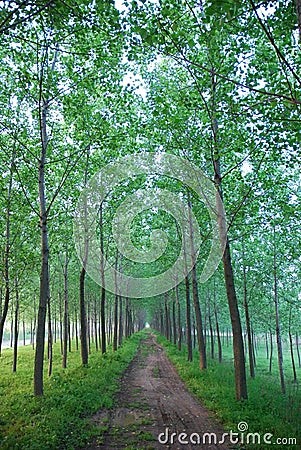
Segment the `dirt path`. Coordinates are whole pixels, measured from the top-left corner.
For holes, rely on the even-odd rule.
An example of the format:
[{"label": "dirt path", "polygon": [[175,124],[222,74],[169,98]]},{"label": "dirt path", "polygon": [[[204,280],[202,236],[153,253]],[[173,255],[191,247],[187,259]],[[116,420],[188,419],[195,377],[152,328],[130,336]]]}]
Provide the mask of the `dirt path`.
[{"label": "dirt path", "polygon": [[204,433],[215,433],[219,442],[223,433],[222,427],[211,419],[208,412],[189,392],[177,374],[173,366],[167,358],[165,352],[156,342],[153,335],[142,342],[137,355],[123,375],[121,382],[121,390],[117,397],[117,404],[114,409],[106,411],[101,410],[91,418],[92,424],[102,429],[108,428],[100,438],[94,437],[91,444],[85,450],[123,449],[134,450],[142,449],[146,450],[157,449],[211,449],[228,450],[227,445],[214,444],[214,436],[207,437],[203,445]]}]

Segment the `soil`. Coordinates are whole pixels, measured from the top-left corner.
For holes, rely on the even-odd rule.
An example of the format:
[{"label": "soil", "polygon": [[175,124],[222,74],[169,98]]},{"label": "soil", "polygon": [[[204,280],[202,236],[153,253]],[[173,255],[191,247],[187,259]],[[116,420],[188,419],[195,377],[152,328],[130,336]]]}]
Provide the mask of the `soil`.
[{"label": "soil", "polygon": [[[226,450],[230,449],[224,444],[218,444],[224,431],[222,427],[187,389],[185,385],[180,379],[174,367],[168,359],[163,348],[156,342],[155,336],[151,335],[146,339],[142,341],[137,354],[123,375],[121,381],[120,391],[117,395],[115,407],[110,410],[99,410],[91,419],[91,424],[99,429],[99,435],[94,437],[89,445],[83,450],[103,450],[120,449],[135,450],[142,449],[146,450],[165,449],[195,449]],[[208,434],[203,444],[203,433],[214,433],[217,437],[217,444],[211,436],[210,444]]]}]

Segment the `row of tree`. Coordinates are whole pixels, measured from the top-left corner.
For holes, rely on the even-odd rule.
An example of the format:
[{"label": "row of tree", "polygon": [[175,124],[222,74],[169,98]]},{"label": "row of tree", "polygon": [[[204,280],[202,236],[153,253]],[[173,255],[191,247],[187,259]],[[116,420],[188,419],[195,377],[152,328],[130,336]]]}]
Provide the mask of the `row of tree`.
[{"label": "row of tree", "polygon": [[[152,178],[142,176],[120,184],[99,210],[99,238],[108,259],[127,273],[147,277],[164,270],[176,259],[179,234],[177,226],[165,211],[144,211],[133,225],[133,241],[138,248],[148,249],[150,233],[163,225],[170,236],[170,245],[158,262],[138,267],[119,255],[112,240],[112,220],[114,212],[125,198],[140,188],[165,186],[190,201],[203,234],[203,249],[191,275],[175,290],[173,308],[179,311],[178,337],[184,326],[189,350],[191,337],[190,324],[195,322],[202,370],[206,368],[206,328],[225,331],[230,325],[233,338],[236,399],[247,398],[247,390],[243,333],[245,329],[250,350],[256,333],[276,335],[282,389],[285,390],[282,362],[282,330],[288,333],[293,348],[293,336],[299,335],[300,295],[298,288],[300,277],[300,238],[298,233],[300,196],[300,78],[297,71],[300,60],[300,4],[287,1],[255,2],[225,1],[204,3],[195,1],[132,1],[118,10],[112,2],[74,1],[70,6],[58,0],[53,2],[4,3],[0,16],[1,61],[0,76],[3,88],[0,95],[1,197],[1,299],[0,344],[10,310],[14,316],[16,337],[20,316],[28,324],[36,322],[34,389],[36,395],[43,394],[43,368],[46,327],[50,338],[57,317],[62,322],[64,355],[66,360],[69,323],[80,324],[82,364],[88,363],[89,337],[87,324],[93,320],[100,329],[102,350],[106,350],[106,335],[112,324],[115,348],[118,326],[126,327],[144,308],[152,322],[170,334],[169,303],[166,297],[156,299],[160,309],[154,307],[154,300],[134,302],[130,320],[126,312],[127,300],[108,295],[104,287],[97,290],[75,258],[72,241],[72,222],[78,197],[92,176],[113,159],[136,152],[167,152],[191,161],[214,183],[227,215],[226,245],[222,260],[223,271],[200,287],[199,277],[208,249],[208,217],[195,194],[164,176]],[[220,233],[224,233],[225,221],[219,220]],[[253,352],[249,350],[251,371]],[[193,312],[190,307],[190,294],[193,300]]]}]

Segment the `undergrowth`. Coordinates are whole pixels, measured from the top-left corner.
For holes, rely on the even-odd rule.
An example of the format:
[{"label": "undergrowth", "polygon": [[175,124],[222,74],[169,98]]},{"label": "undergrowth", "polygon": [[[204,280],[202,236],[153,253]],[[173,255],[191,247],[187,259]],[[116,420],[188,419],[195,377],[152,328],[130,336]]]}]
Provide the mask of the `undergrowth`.
[{"label": "undergrowth", "polygon": [[1,397],[0,420],[0,448],[4,450],[37,450],[66,449],[70,450],[84,445],[90,437],[91,429],[88,425],[88,418],[100,408],[112,406],[114,395],[118,388],[118,379],[135,355],[144,332],[139,332],[125,340],[121,347],[115,352],[109,351],[103,355],[99,352],[93,351],[89,356],[89,363],[87,367],[81,366],[79,351],[74,351],[68,354],[68,369],[61,369],[62,360],[58,343],[54,345],[53,375],[47,378],[47,360],[45,360],[44,396],[36,398],[33,394],[33,363],[34,353],[30,346],[20,347],[18,351],[18,367],[16,373],[12,373],[12,349],[4,350],[0,360],[0,387]]}]

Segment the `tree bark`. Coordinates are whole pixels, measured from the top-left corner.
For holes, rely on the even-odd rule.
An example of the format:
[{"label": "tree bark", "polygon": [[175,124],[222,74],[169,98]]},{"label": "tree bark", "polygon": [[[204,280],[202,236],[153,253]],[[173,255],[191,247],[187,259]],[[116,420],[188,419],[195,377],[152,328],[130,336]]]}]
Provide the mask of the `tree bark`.
[{"label": "tree bark", "polygon": [[1,355],[1,351],[3,338],[4,328],[9,306],[10,298],[10,279],[9,270],[10,250],[11,246],[10,237],[10,225],[11,203],[12,190],[13,178],[13,169],[15,158],[15,153],[13,153],[10,166],[10,175],[8,187],[7,197],[7,201],[5,214],[6,218],[5,233],[5,238],[4,261],[4,285],[5,287],[4,302],[3,306],[1,300],[0,334],[0,357]]},{"label": "tree bark", "polygon": [[123,333],[123,317],[122,298],[120,295],[119,300],[119,328],[118,339],[118,343],[119,347],[122,343]]},{"label": "tree bark", "polygon": [[246,379],[245,360],[241,322],[237,302],[231,258],[228,238],[227,237],[226,247],[223,256],[224,275],[231,321],[232,326],[233,340],[234,367],[235,373],[235,378],[236,400],[247,399],[247,386]]},{"label": "tree bark", "polygon": [[292,365],[293,375],[294,378],[293,379],[295,383],[297,380],[297,376],[295,360],[294,354],[293,341],[291,330],[291,320],[292,308],[290,305],[289,322],[289,329],[288,329],[290,348],[290,352]]},{"label": "tree bark", "polygon": [[47,307],[48,305],[48,376],[51,376],[52,372],[53,358],[53,345],[52,328],[51,313],[50,296],[48,296]]},{"label": "tree bark", "polygon": [[68,266],[69,262],[68,255],[68,250],[66,246],[65,260],[64,269],[64,324],[63,331],[64,335],[63,336],[63,350],[62,367],[65,368],[67,367],[68,339],[69,318],[68,309]]},{"label": "tree bark", "polygon": [[295,360],[294,353],[293,345],[293,341],[291,331],[289,327],[289,337],[290,347],[291,363],[292,361],[293,379],[295,383],[297,380],[297,376]]},{"label": "tree bark", "polygon": [[91,306],[90,305],[90,296],[88,297],[87,314],[87,330],[88,348],[88,353],[91,354],[91,333],[90,328],[91,330],[90,310]]},{"label": "tree bark", "polygon": [[173,333],[172,331],[173,339],[173,344],[176,345],[177,341],[177,333],[176,316],[176,302],[175,298],[173,298],[172,303],[172,315]]},{"label": "tree bark", "polygon": [[117,350],[118,338],[118,304],[119,298],[117,294],[115,294],[114,303],[114,321],[113,340],[113,351],[115,351]]},{"label": "tree bark", "polygon": [[106,321],[105,314],[105,300],[106,296],[105,289],[103,286],[101,289],[101,318],[100,316],[101,324],[101,349],[102,353],[106,353],[106,324],[105,319]]},{"label": "tree bark", "polygon": [[216,305],[214,305],[214,309],[215,321],[217,337],[218,355],[218,359],[220,364],[222,361],[222,347],[220,334],[218,318],[217,310]]},{"label": "tree bark", "polygon": [[265,340],[266,354],[266,358],[269,359],[269,349],[268,340],[268,336],[266,332],[265,335]]},{"label": "tree bark", "polygon": [[272,371],[273,354],[273,338],[272,331],[270,328],[269,332],[270,342],[270,349],[269,366],[269,373],[273,372]]},{"label": "tree bark", "polygon": [[94,316],[93,320],[94,324],[94,328],[95,344],[95,348],[97,352],[99,349],[98,340],[97,323],[97,302],[96,297],[95,295],[94,302]]},{"label": "tree bark", "polygon": [[181,350],[182,340],[182,336],[181,317],[181,307],[179,297],[178,285],[176,285],[175,290],[176,301],[177,311],[177,347],[179,351]]},{"label": "tree bark", "polygon": [[[45,184],[45,168],[48,140],[46,127],[47,119],[48,103],[45,99],[40,107],[40,119],[41,141],[42,147],[39,165],[39,193],[40,215],[41,249],[41,262],[40,285],[40,291],[38,313],[37,321],[36,344],[34,368],[34,392],[35,396],[41,396],[43,393],[43,371],[45,339],[45,329],[46,313],[49,295],[49,264],[48,262],[49,256],[48,235],[47,220],[46,195]],[[41,91],[39,95],[43,95]]]},{"label": "tree bark", "polygon": [[81,355],[82,365],[88,365],[88,353],[87,330],[87,320],[86,316],[85,297],[85,275],[86,273],[84,265],[81,270],[80,279],[80,333],[81,351]]},{"label": "tree bark", "polygon": [[296,342],[297,355],[298,359],[298,366],[301,367],[301,360],[299,346],[299,336],[297,332],[295,336]]},{"label": "tree bark", "polygon": [[[83,263],[80,275],[80,288],[79,286],[80,294],[80,311],[79,309],[80,331],[81,355],[82,365],[88,365],[88,352],[87,329],[86,304],[85,303],[85,283],[86,267],[88,255],[88,241],[86,237],[88,230],[85,230],[85,237],[84,248]],[[89,148],[88,146],[86,157],[86,164],[85,169],[84,178],[85,188],[87,185],[88,177],[89,155]],[[87,208],[85,204],[85,225],[87,222]]]},{"label": "tree bark", "polygon": [[23,322],[22,320],[23,330],[23,344],[25,347],[26,343],[26,324],[24,319],[24,315],[23,317]]},{"label": "tree bark", "polygon": [[246,269],[244,261],[244,247],[243,250],[243,276],[244,298],[244,308],[245,314],[246,328],[247,334],[248,350],[249,364],[250,374],[251,378],[255,378],[255,372],[254,363],[253,352],[252,337],[250,321],[248,302],[247,287],[247,282]]},{"label": "tree bark", "polygon": [[63,354],[63,311],[62,298],[62,294],[60,289],[58,293],[59,301],[59,330],[60,348],[60,352],[62,356]]},{"label": "tree bark", "polygon": [[188,352],[187,356],[187,360],[191,362],[193,357],[192,356],[192,347],[191,326],[191,320],[190,299],[190,284],[188,276],[187,275],[185,279],[186,293],[186,336],[187,352]]},{"label": "tree bark", "polygon": [[204,370],[207,366],[206,353],[205,343],[203,330],[203,326],[199,300],[198,288],[196,270],[196,266],[194,265],[191,272],[192,280],[192,285],[193,299],[194,307],[196,322],[196,327],[198,343],[199,357],[200,358],[199,365],[200,370]]},{"label": "tree bark", "polygon": [[273,266],[274,286],[274,307],[275,315],[276,337],[277,346],[278,364],[279,374],[280,378],[281,390],[285,395],[286,389],[284,376],[283,363],[283,359],[282,342],[280,325],[279,314],[279,310],[278,287],[277,273],[276,252],[276,242],[275,227],[274,230],[273,236],[274,244]]},{"label": "tree bark", "polygon": [[101,292],[100,316],[101,324],[101,349],[102,353],[106,353],[106,328],[105,305],[106,295],[104,277],[104,248],[103,225],[103,218],[102,205],[100,206],[99,215],[100,238],[100,247],[101,253],[100,270],[102,283]]},{"label": "tree bark", "polygon": [[168,294],[166,293],[164,296],[164,307],[165,325],[165,335],[166,339],[170,340],[171,339],[170,332],[170,327],[169,323],[170,323],[169,309],[167,303]]},{"label": "tree bark", "polygon": [[235,380],[236,400],[247,399],[247,388],[243,339],[241,323],[237,300],[232,263],[231,259],[229,239],[225,221],[223,204],[222,185],[218,136],[218,125],[216,117],[216,101],[215,97],[216,89],[216,80],[214,74],[212,74],[212,123],[213,145],[214,149],[212,155],[214,174],[214,181],[217,189],[216,200],[216,205],[220,237],[221,241],[226,243],[222,258],[227,296],[233,335],[233,344],[234,364]]},{"label": "tree bark", "polygon": [[17,366],[17,362],[18,344],[19,324],[19,319],[18,315],[19,309],[19,294],[18,283],[18,279],[16,276],[15,281],[15,304],[14,325],[14,343],[13,362],[13,366],[12,371],[16,373]]},{"label": "tree bark", "polygon": [[119,302],[118,289],[117,276],[116,276],[118,268],[118,251],[117,251],[115,263],[115,292],[114,303],[113,322],[114,326],[113,331],[113,351],[116,351],[118,346],[118,306]]},{"label": "tree bark", "polygon": [[208,296],[208,319],[209,325],[210,337],[211,359],[214,359],[214,335],[212,323],[211,314],[210,296]]},{"label": "tree bark", "polygon": [[204,336],[202,318],[200,307],[199,298],[197,278],[196,267],[196,259],[194,241],[192,222],[191,213],[191,202],[189,192],[188,193],[188,208],[189,221],[190,237],[191,259],[192,269],[191,273],[192,281],[192,287],[193,301],[195,314],[197,333],[199,356],[200,359],[199,364],[200,370],[206,369],[207,365],[206,356],[206,352]]},{"label": "tree bark", "polygon": [[78,322],[77,311],[75,311],[75,337],[76,349],[77,351],[79,347],[78,342]]}]

